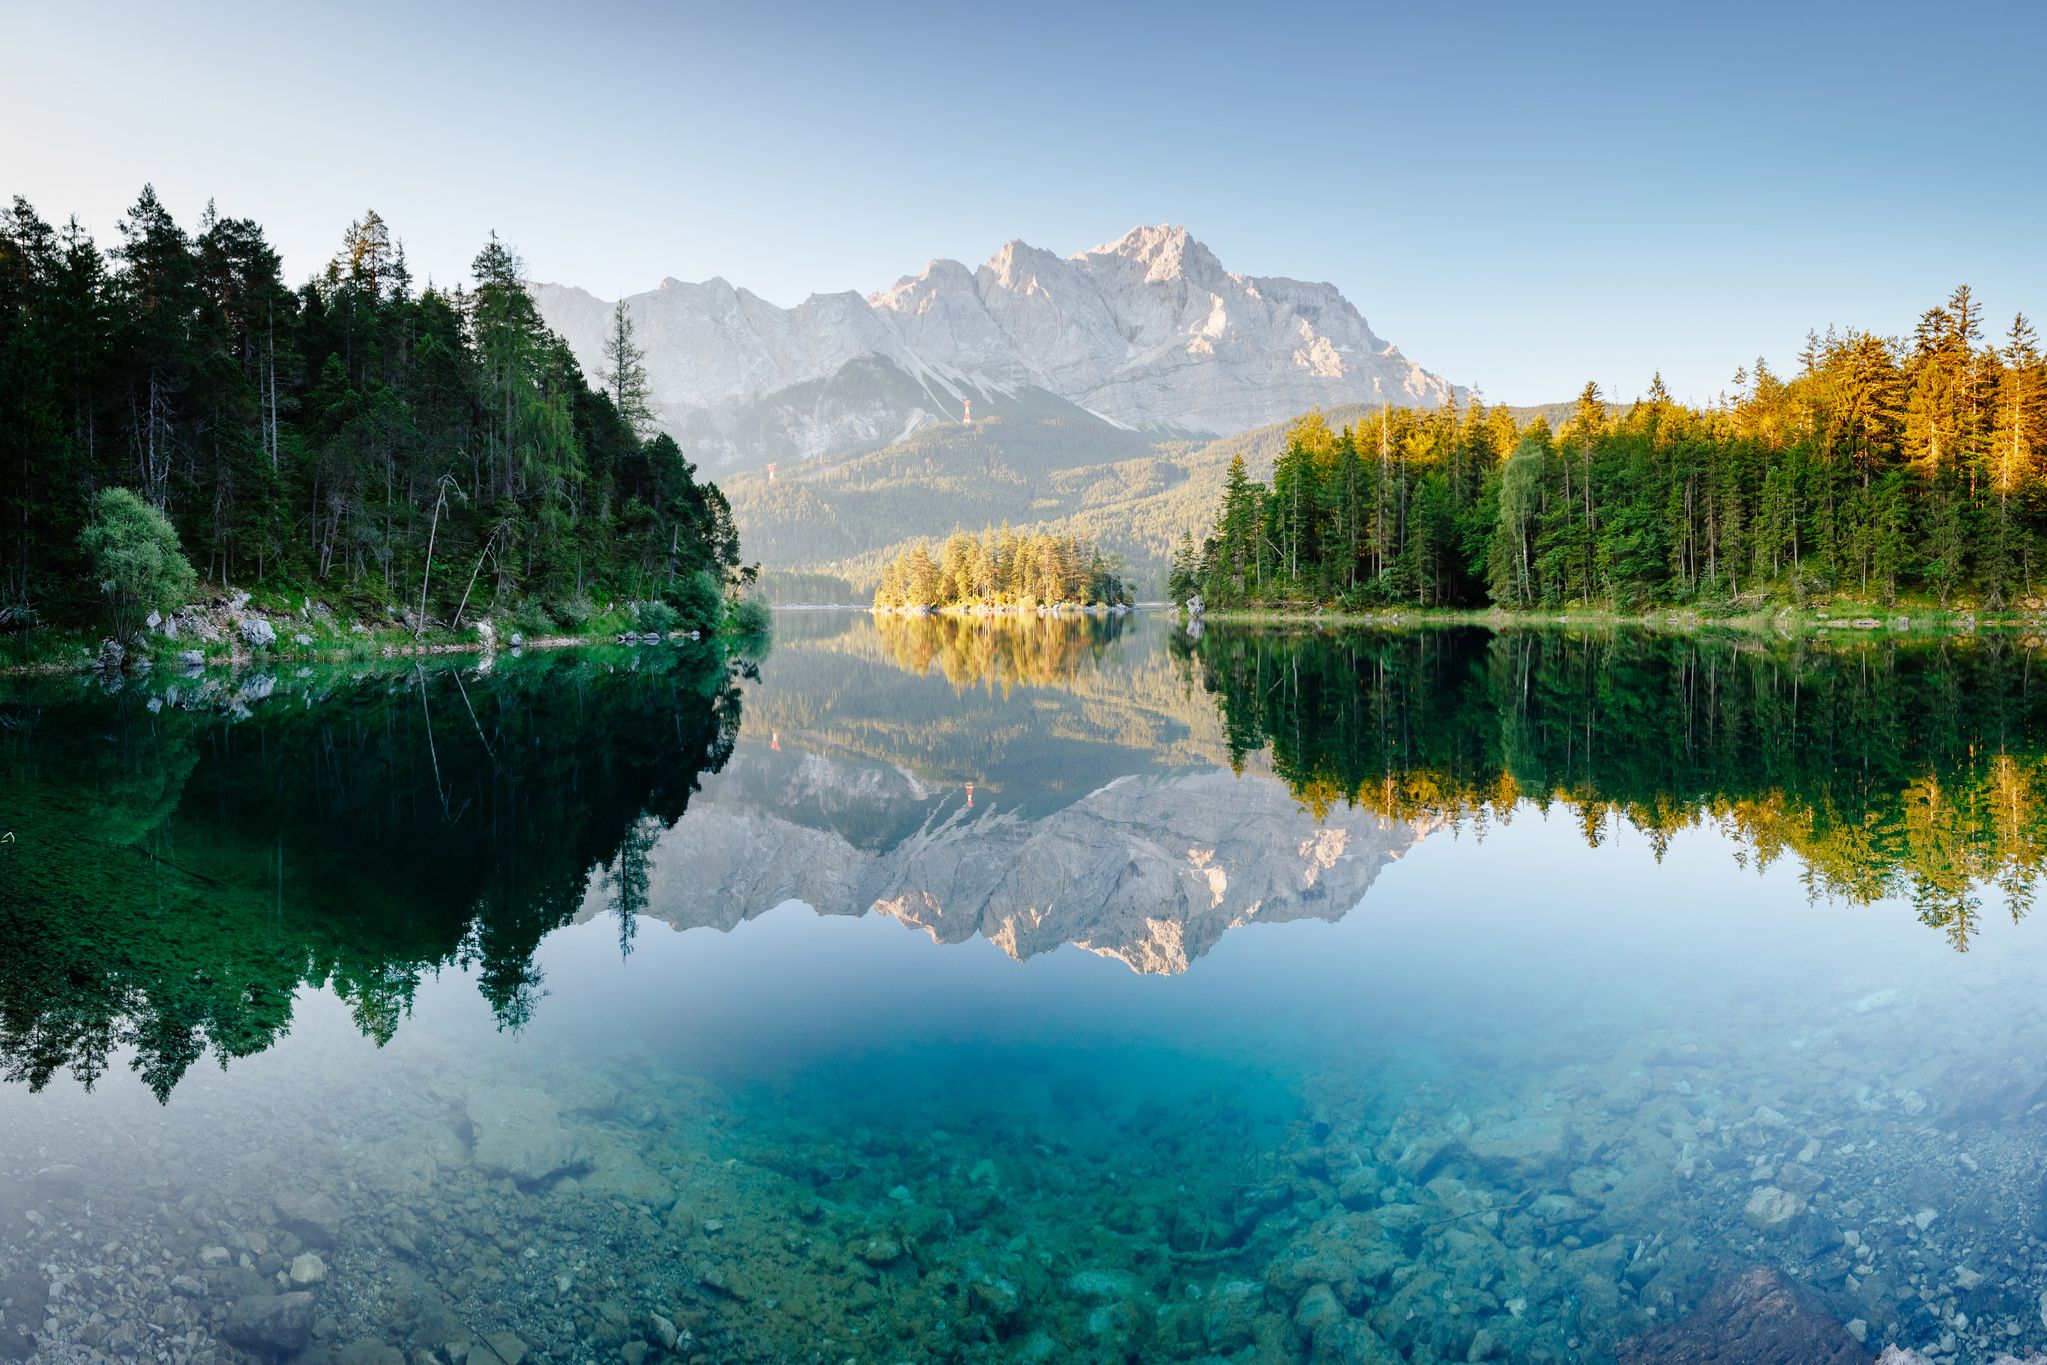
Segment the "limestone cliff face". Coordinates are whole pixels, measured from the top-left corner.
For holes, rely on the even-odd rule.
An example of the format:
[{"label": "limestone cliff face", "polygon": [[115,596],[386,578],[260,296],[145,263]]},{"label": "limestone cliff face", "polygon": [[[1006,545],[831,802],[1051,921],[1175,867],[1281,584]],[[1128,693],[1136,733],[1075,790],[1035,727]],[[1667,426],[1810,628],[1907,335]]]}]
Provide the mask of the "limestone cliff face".
[{"label": "limestone cliff face", "polygon": [[[933,422],[957,422],[967,400],[1039,391],[1116,426],[1178,434],[1230,434],[1321,406],[1366,402],[1434,406],[1452,389],[1374,334],[1362,315],[1333,285],[1233,273],[1182,227],[1138,227],[1115,241],[1066,257],[1013,240],[976,269],[944,259],[864,299],[853,293],[817,295],[785,310],[719,278],[693,285],[673,280],[624,301],[647,356],[654,401],[664,423],[695,457],[717,466],[873,450]],[[547,323],[566,338],[587,370],[599,368],[611,303],[571,287],[537,283],[533,292]]]},{"label": "limestone cliff face", "polygon": [[[800,824],[783,816],[744,781],[715,781],[653,851],[648,913],[677,927],[727,927],[793,899],[827,914],[886,914],[947,944],[982,936],[1019,961],[1069,943],[1148,973],[1182,973],[1232,928],[1255,922],[1340,918],[1357,904],[1383,868],[1421,838],[1422,828],[1343,810],[1318,823],[1276,780],[1203,767],[1179,775],[1123,777],[1039,819],[941,804],[914,834],[880,851],[863,850],[822,822]],[[857,775],[868,800],[915,804],[929,795],[913,777],[899,775],[902,791],[884,792],[872,773]],[[790,779],[812,789],[785,793],[791,804],[815,810],[818,774],[809,765]]]}]

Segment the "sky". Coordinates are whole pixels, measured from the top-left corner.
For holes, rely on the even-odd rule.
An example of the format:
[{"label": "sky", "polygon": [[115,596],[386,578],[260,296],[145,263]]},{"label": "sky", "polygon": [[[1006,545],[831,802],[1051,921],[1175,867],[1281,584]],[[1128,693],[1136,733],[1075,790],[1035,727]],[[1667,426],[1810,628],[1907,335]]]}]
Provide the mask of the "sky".
[{"label": "sky", "polygon": [[1112,240],[1137,223],[1183,223],[1234,271],[1335,282],[1384,337],[1422,365],[1499,402],[1570,398],[1589,379],[1621,399],[1640,393],[1658,370],[1678,397],[1707,402],[1758,354],[1788,368],[1808,331],[1836,324],[1896,334],[1966,281],[2001,332],[2015,310],[2047,315],[2047,102],[2038,91],[2047,7],[1975,4],[1376,4],[790,4],[257,4],[0,0],[0,196],[22,195],[53,222],[75,214],[106,245],[145,181],[188,226],[207,205],[261,222],[296,277],[320,268],[351,221],[374,207],[403,241],[416,275],[453,283],[493,229],[523,254],[531,278],[579,285],[605,298],[718,274],[784,306],[815,292],[880,290],[939,255],[978,263],[1014,237],[1064,253]]}]

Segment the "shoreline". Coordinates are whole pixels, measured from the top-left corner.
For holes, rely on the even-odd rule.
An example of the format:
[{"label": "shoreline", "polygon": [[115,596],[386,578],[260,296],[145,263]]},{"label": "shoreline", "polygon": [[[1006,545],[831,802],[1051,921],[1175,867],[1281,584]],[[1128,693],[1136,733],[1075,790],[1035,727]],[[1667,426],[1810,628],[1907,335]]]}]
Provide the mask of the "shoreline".
[{"label": "shoreline", "polygon": [[101,669],[84,637],[69,637],[58,649],[76,648],[85,655],[82,659],[48,658],[0,663],[0,678],[57,677],[105,673],[111,676],[141,676],[158,671],[186,675],[215,671],[234,671],[267,664],[301,665],[363,663],[461,655],[492,656],[585,647],[708,644],[741,638],[729,632],[711,631],[693,638],[686,632],[634,632],[631,639],[622,639],[619,633],[608,630],[581,635],[555,634],[522,639],[516,644],[497,638],[456,639],[429,634],[419,640],[383,641],[337,649],[295,645],[258,651],[239,643],[211,653],[200,664],[180,661],[175,650],[167,661],[152,655],[140,656],[146,668],[130,663],[115,669]]},{"label": "shoreline", "polygon": [[1981,630],[2037,632],[2047,638],[2047,611],[2004,610],[1981,612],[1916,604],[1881,607],[1861,602],[1826,608],[1784,606],[1740,612],[1717,613],[1696,608],[1665,608],[1633,612],[1594,607],[1539,611],[1499,608],[1386,608],[1354,610],[1302,607],[1256,607],[1208,609],[1193,618],[1169,602],[1141,602],[1122,607],[949,606],[925,608],[847,604],[783,604],[772,608],[777,611],[851,610],[881,616],[968,619],[1078,619],[1144,614],[1223,625],[1306,626],[1381,629],[1406,629],[1472,626],[1493,629],[1619,629],[1709,631],[1782,636],[1797,634],[1854,636],[1965,635]]},{"label": "shoreline", "polygon": [[[1526,612],[1501,608],[1420,608],[1359,611],[1289,608],[1234,608],[1205,610],[1195,619],[1214,624],[1331,626],[1390,629],[1460,626],[1478,626],[1492,629],[1603,628],[1692,631],[1715,630],[1746,634],[1875,636],[1880,635],[1968,635],[1981,629],[2047,632],[2047,614],[2003,611],[1989,613],[1921,608],[1867,610],[1867,604],[1853,604],[1844,610],[1785,607],[1722,615],[1686,608],[1631,612],[1594,608]],[[1166,606],[1165,610],[1186,620],[1185,611]]]}]

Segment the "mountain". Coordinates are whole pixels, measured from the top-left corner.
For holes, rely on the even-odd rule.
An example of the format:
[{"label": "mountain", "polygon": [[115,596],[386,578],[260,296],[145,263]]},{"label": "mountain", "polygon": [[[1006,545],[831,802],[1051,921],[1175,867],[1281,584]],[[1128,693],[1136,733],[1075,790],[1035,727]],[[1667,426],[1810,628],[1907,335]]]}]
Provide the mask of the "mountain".
[{"label": "mountain", "polygon": [[[925,429],[960,427],[970,401],[977,422],[1005,407],[1094,440],[1215,436],[1284,419],[1313,407],[1357,403],[1433,406],[1452,394],[1451,386],[1386,344],[1333,285],[1233,273],[1182,227],[1138,227],[1113,242],[1067,257],[1012,240],[976,269],[940,259],[876,295],[818,294],[786,310],[717,278],[695,285],[672,280],[624,300],[646,359],[657,419],[701,465],[746,467],[862,453],[903,442]],[[592,372],[599,368],[611,303],[572,287],[537,283],[532,290],[543,316]]]}]

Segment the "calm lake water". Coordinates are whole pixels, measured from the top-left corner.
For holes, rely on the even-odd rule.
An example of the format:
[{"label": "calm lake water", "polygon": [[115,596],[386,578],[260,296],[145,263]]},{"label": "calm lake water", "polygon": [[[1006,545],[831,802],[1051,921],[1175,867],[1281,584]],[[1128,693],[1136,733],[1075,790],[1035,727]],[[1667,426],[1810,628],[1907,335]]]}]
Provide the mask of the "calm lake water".
[{"label": "calm lake water", "polygon": [[1671,1359],[1674,1339],[1717,1331],[1715,1287],[1762,1267],[1858,1355],[1895,1343],[1964,1363],[2047,1346],[2047,927],[2025,919],[2047,849],[2047,688],[2034,641],[1971,637],[1924,645],[1454,630],[1352,635],[1180,629],[1160,617],[1005,625],[783,612],[772,653],[755,663],[677,646],[95,684],[75,679],[0,681],[0,1205],[0,1360],[623,1361],[1588,1361]]}]

